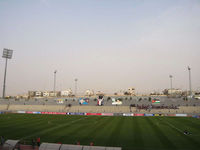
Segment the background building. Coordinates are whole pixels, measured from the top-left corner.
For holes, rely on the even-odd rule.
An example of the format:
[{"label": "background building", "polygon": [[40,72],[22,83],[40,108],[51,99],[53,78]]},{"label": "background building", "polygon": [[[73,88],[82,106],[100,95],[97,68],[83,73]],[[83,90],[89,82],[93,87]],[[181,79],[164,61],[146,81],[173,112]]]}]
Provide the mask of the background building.
[{"label": "background building", "polygon": [[73,94],[72,90],[70,89],[66,90],[60,92],[60,96],[64,97],[67,96],[72,96]]},{"label": "background building", "polygon": [[135,95],[135,88],[131,87],[132,88],[128,88],[128,93],[131,95]]},{"label": "background building", "polygon": [[89,89],[85,91],[85,96],[93,96],[94,95],[94,91],[93,90],[89,90]]},{"label": "background building", "polygon": [[183,93],[184,92],[180,89],[165,89],[163,92],[164,95],[182,95]]},{"label": "background building", "polygon": [[46,91],[44,92],[43,93],[43,97],[49,97],[50,95],[51,94],[47,91]]}]

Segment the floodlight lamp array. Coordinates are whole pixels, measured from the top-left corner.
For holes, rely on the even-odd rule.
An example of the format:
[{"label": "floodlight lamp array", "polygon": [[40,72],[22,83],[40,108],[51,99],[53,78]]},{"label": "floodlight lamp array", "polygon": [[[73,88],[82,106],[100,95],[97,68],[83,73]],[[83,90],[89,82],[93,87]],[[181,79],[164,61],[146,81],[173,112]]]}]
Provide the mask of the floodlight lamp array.
[{"label": "floodlight lamp array", "polygon": [[4,48],[3,50],[3,54],[2,57],[4,58],[11,59],[12,58],[13,50],[8,49]]}]

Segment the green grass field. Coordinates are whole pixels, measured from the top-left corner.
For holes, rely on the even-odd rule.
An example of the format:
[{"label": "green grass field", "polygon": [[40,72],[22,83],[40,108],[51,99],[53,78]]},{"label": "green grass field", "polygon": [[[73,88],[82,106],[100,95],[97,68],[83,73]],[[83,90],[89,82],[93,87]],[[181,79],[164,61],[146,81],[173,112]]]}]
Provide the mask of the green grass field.
[{"label": "green grass field", "polygon": [[[53,143],[61,142],[67,144],[74,144],[79,140],[81,145],[88,145],[92,140],[96,146],[111,146],[122,147],[123,150],[153,150],[157,149],[162,150],[170,150],[174,149],[187,150],[195,150],[200,149],[200,120],[195,118],[183,117],[124,117],[90,116],[78,116],[56,115],[47,115],[25,114],[0,114],[0,135],[4,135],[8,139],[22,139],[29,142],[32,138],[41,137],[41,142],[55,142]],[[187,130],[193,133],[190,135],[184,135],[182,131]]]}]

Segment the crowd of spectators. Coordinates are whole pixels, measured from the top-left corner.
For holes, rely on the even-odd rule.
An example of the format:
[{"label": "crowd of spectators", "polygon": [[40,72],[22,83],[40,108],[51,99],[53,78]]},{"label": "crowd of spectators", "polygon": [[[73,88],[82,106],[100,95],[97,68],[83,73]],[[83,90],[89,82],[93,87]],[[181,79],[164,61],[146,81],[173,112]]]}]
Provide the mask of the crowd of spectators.
[{"label": "crowd of spectators", "polygon": [[162,106],[158,105],[157,106],[155,105],[143,105],[145,104],[139,105],[131,104],[130,107],[136,107],[138,109],[150,110],[153,109],[178,109],[178,107],[173,105],[169,106],[160,105]]}]

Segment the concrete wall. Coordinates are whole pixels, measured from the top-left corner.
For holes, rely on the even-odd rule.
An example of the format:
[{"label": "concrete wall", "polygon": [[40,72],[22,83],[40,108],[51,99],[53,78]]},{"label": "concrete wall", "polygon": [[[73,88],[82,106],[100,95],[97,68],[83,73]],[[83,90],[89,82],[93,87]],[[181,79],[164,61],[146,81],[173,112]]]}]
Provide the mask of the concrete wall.
[{"label": "concrete wall", "polygon": [[140,109],[140,110],[135,108],[135,107],[130,108],[129,106],[77,106],[79,105],[75,106],[68,107],[64,105],[16,105],[9,104],[5,105],[0,105],[0,111],[37,111],[44,112],[42,111],[51,112],[80,112],[99,113],[141,113],[179,113],[196,114],[200,114],[200,106],[180,106],[179,109],[156,109],[148,110]]}]

